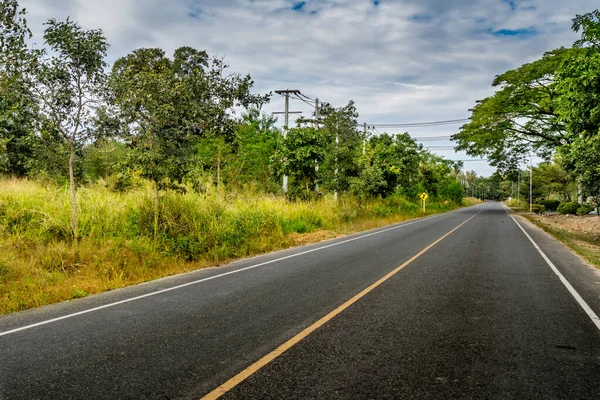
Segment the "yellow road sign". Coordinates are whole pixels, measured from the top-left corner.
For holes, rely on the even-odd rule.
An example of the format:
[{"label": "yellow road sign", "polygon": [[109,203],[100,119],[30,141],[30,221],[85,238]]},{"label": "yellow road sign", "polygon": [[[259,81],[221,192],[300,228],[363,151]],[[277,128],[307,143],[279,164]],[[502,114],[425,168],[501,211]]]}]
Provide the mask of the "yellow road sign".
[{"label": "yellow road sign", "polygon": [[420,198],[423,200],[427,200],[429,196],[428,195],[428,194],[424,192],[424,194],[423,192],[420,196]]}]

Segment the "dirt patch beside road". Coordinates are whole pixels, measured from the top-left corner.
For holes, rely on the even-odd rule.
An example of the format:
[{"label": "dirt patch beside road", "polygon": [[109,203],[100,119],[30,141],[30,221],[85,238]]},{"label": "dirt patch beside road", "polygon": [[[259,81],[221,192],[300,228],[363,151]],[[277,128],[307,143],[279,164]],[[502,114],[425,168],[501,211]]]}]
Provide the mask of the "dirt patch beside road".
[{"label": "dirt patch beside road", "polygon": [[553,215],[546,216],[534,215],[523,215],[528,219],[561,241],[591,264],[600,270],[600,217],[596,216]]},{"label": "dirt patch beside road", "polygon": [[540,216],[536,215],[529,218],[545,224],[553,228],[567,231],[574,234],[587,236],[589,240],[597,241],[600,246],[600,217],[591,215],[586,216],[564,215],[560,215]]}]

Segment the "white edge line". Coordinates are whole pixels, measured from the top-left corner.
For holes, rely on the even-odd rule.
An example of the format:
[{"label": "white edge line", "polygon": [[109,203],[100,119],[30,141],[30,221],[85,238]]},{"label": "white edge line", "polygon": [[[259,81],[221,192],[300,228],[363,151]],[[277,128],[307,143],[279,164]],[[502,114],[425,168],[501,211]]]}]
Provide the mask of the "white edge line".
[{"label": "white edge line", "polygon": [[511,218],[517,225],[530,241],[553,271],[582,308],[596,326],[599,331],[600,329],[600,319],[598,316],[564,276],[562,274],[553,263],[542,250],[540,247],[525,230],[513,216],[509,214]]},{"label": "white edge line", "polygon": [[229,275],[234,274],[299,256],[322,250],[380,234],[414,224],[447,215],[449,213],[441,213],[429,217],[421,218],[417,220],[374,232],[350,239],[294,254],[268,261],[220,274],[183,284],[164,289],[138,296],[100,306],[51,319],[32,324],[27,325],[0,333],[0,337],[52,323],[82,315],[93,312],[157,295],[215,279]]}]

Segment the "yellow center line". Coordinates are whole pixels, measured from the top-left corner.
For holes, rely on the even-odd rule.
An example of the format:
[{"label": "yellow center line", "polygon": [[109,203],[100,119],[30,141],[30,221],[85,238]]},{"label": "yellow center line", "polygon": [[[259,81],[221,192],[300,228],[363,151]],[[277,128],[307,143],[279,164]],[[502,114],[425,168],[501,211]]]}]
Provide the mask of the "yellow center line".
[{"label": "yellow center line", "polygon": [[355,303],[360,299],[396,274],[421,256],[436,245],[482,212],[483,210],[463,222],[412,257],[404,263],[338,307],[275,349],[203,397],[200,400],[208,400],[217,399],[229,391],[275,359],[329,321]]}]

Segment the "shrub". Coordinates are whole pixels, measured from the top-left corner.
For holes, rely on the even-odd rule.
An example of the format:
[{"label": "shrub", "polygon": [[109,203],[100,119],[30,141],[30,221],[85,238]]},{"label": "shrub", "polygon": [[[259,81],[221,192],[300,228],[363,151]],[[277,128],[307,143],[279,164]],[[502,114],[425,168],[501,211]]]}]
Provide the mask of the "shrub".
[{"label": "shrub", "polygon": [[557,211],[558,207],[561,203],[559,200],[540,200],[542,201],[538,201],[537,204],[544,206],[548,211]]},{"label": "shrub", "polygon": [[582,205],[576,210],[577,215],[586,215],[593,210],[593,207],[592,207],[588,205]]},{"label": "shrub", "polygon": [[532,212],[538,214],[542,214],[546,212],[546,209],[544,205],[538,204],[533,204],[532,207]]},{"label": "shrub", "polygon": [[559,205],[557,209],[560,214],[576,214],[580,206],[577,202],[564,202]]},{"label": "shrub", "polygon": [[455,181],[451,183],[443,189],[442,189],[441,193],[442,197],[448,200],[452,201],[456,204],[461,205],[463,200],[464,194],[464,190],[461,184]]}]

